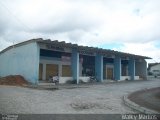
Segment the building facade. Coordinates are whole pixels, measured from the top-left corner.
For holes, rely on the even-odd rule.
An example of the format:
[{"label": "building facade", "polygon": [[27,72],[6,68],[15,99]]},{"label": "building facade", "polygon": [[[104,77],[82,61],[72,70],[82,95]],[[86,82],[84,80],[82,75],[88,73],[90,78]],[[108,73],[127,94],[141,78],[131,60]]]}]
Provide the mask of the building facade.
[{"label": "building facade", "polygon": [[160,63],[149,63],[148,66],[148,73],[151,73],[148,75],[160,76]]},{"label": "building facade", "polygon": [[15,75],[22,75],[25,79],[34,84],[36,84],[42,81],[48,81],[49,77],[58,75],[60,83],[64,83],[69,80],[75,80],[78,85],[80,79],[85,82],[89,81],[89,76],[95,76],[98,81],[101,82],[111,79],[114,80],[131,80],[146,79],[147,75],[147,64],[145,59],[151,59],[148,57],[131,54],[110,50],[85,46],[79,46],[76,44],[66,43],[63,41],[61,42],[48,40],[44,40],[40,38],[41,39],[34,39],[23,42],[9,47],[5,49],[0,52],[0,76]]}]

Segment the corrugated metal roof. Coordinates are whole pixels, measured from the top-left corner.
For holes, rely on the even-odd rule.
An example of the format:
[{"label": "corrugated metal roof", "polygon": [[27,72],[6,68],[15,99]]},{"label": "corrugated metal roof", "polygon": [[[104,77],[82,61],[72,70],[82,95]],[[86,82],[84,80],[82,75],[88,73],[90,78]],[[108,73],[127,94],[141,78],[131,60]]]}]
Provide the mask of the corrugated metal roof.
[{"label": "corrugated metal roof", "polygon": [[127,57],[140,58],[147,59],[151,59],[150,57],[138,55],[127,53],[116,51],[108,49],[99,48],[95,47],[84,46],[70,43],[67,43],[64,41],[59,42],[58,40],[51,41],[50,39],[47,40],[37,41],[38,43],[47,44],[54,45],[60,47],[61,47],[65,48],[63,47],[75,49],[79,51],[81,54],[81,52],[85,52],[96,53],[101,54],[105,56],[112,55],[114,55],[122,57]]},{"label": "corrugated metal roof", "polygon": [[105,56],[112,55],[114,55],[122,57],[131,57],[136,58],[151,59],[150,57],[138,55],[127,53],[116,51],[108,49],[106,49],[95,47],[84,46],[70,43],[66,43],[65,41],[61,41],[61,42],[57,40],[51,41],[50,39],[44,40],[41,38],[37,38],[39,39],[33,39],[19,43],[8,47],[0,52],[0,54],[1,54],[8,50],[14,48],[12,47],[16,47],[20,46],[34,42],[40,43],[43,44],[48,44],[64,48],[64,47],[69,48],[75,49],[79,51],[80,53],[83,52],[81,53],[85,52],[94,53],[92,54],[96,53],[101,54]]}]

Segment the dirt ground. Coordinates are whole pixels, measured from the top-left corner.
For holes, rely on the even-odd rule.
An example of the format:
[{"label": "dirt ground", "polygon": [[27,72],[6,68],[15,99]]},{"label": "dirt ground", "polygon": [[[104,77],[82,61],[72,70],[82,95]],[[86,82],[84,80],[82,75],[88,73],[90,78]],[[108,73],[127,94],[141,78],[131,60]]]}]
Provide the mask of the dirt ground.
[{"label": "dirt ground", "polygon": [[24,79],[25,78],[19,75],[11,75],[9,76],[8,76],[0,78],[0,85],[6,85],[19,86],[25,86],[29,83]]},{"label": "dirt ground", "polygon": [[135,92],[130,95],[129,96],[128,98],[132,101],[141,106],[144,107],[160,112],[160,87],[157,88],[147,89]]}]

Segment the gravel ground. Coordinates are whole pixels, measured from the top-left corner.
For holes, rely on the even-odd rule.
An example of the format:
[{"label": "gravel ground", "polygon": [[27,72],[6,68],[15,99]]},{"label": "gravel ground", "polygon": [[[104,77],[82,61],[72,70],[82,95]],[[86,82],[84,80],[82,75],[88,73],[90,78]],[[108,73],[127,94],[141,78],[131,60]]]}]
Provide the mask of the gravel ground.
[{"label": "gravel ground", "polygon": [[86,113],[100,114],[98,113],[119,114],[136,113],[136,112],[127,107],[123,104],[122,97],[127,94],[137,90],[149,88],[158,87],[160,86],[160,80],[156,79],[155,80],[141,81],[127,81],[125,82],[107,83],[95,85],[80,85],[81,87],[77,88],[67,89],[62,87],[58,90],[40,90],[28,88],[12,86],[4,86],[0,85],[0,113],[5,114],[17,114],[21,113],[30,114],[28,113],[40,114],[44,113],[47,114],[52,113],[50,114],[70,113],[74,114],[79,113],[88,114]]}]

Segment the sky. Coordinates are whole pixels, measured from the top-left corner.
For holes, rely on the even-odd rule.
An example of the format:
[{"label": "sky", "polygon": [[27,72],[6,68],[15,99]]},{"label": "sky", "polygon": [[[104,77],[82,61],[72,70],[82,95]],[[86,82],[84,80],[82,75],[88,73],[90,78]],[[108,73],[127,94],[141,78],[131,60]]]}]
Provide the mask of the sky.
[{"label": "sky", "polygon": [[153,58],[152,60],[148,60],[148,62],[160,62],[160,0],[13,0],[0,0],[0,51],[7,47],[14,44],[31,39],[35,38],[39,38],[55,40],[63,41],[84,45],[103,48],[107,49],[111,49],[123,52],[146,56]]}]

